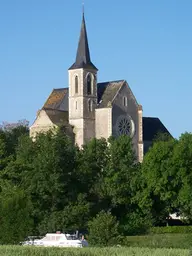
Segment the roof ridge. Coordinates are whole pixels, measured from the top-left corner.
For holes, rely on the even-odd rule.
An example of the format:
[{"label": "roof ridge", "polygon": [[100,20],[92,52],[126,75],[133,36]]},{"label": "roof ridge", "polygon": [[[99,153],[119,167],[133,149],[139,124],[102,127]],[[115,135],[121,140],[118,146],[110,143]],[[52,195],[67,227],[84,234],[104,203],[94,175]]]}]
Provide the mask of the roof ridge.
[{"label": "roof ridge", "polygon": [[46,111],[46,110],[50,111],[49,110],[53,111],[64,112],[69,112],[65,110],[66,111],[63,110],[50,108],[44,107],[41,109]]},{"label": "roof ridge", "polygon": [[121,85],[114,96],[111,102],[113,103],[113,102],[117,96],[119,92],[123,86],[125,82],[125,80],[123,80]]},{"label": "roof ridge", "polygon": [[153,117],[147,116],[143,116],[143,118],[158,119],[161,120],[157,117]]},{"label": "roof ridge", "polygon": [[66,87],[62,88],[53,88],[53,90],[68,90],[69,88],[70,87]]},{"label": "roof ridge", "polygon": [[127,81],[124,79],[120,79],[122,80],[114,80],[102,82],[97,83],[97,84],[110,83],[114,83]]}]

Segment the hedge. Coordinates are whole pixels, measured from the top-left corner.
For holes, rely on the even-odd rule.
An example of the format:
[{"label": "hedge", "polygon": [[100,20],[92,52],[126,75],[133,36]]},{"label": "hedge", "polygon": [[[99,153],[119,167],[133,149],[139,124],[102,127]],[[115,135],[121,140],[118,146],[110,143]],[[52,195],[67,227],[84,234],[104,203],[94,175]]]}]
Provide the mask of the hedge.
[{"label": "hedge", "polygon": [[151,228],[149,233],[152,234],[159,234],[172,233],[176,233],[185,234],[192,233],[192,226],[167,226],[165,227],[153,227]]},{"label": "hedge", "polygon": [[176,234],[170,233],[168,234],[154,234],[142,236],[134,236],[124,237],[123,241],[122,246],[134,247],[153,248],[174,248],[187,249],[191,249],[192,247],[192,234]]}]

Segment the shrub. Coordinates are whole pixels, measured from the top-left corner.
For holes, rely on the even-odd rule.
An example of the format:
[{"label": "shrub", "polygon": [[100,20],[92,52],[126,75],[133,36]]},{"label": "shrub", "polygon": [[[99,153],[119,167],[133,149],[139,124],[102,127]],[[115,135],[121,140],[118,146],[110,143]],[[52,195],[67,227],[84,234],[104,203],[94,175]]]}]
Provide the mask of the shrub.
[{"label": "shrub", "polygon": [[147,217],[137,213],[138,212],[134,212],[126,215],[120,224],[120,232],[125,235],[139,235],[148,233],[148,231],[152,225],[152,223],[151,218]]},{"label": "shrub", "polygon": [[150,233],[153,234],[158,234],[173,233],[180,233],[185,234],[192,233],[192,226],[167,226],[165,227],[153,227],[150,229]]},{"label": "shrub", "polygon": [[114,241],[118,241],[119,234],[118,231],[118,227],[119,225],[114,216],[109,212],[107,212],[101,211],[91,222],[90,220],[88,224],[89,238],[89,242],[93,245],[107,246],[116,242]]}]

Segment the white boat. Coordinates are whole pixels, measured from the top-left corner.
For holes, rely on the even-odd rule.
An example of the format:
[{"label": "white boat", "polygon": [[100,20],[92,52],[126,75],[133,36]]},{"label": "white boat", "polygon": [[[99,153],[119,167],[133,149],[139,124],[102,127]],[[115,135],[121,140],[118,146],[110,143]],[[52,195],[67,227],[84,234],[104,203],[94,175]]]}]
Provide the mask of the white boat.
[{"label": "white boat", "polygon": [[73,236],[69,234],[59,233],[48,233],[41,239],[36,239],[33,241],[33,245],[36,246],[54,247],[71,247],[82,248],[82,242],[78,239],[77,239]]}]

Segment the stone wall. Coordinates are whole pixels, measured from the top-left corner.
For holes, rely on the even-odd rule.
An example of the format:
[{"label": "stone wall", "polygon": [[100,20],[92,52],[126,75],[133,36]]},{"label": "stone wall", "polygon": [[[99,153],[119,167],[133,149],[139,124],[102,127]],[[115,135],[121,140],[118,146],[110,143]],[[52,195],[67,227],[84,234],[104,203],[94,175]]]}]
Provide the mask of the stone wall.
[{"label": "stone wall", "polygon": [[53,129],[56,127],[51,121],[44,110],[40,110],[37,114],[37,118],[36,119],[30,128],[30,136],[34,138],[35,137],[37,133],[47,132],[48,130]]},{"label": "stone wall", "polygon": [[[143,159],[143,145],[142,124],[142,108],[137,102],[132,92],[127,83],[125,83],[121,88],[118,93],[113,102],[112,103],[112,135],[116,137],[117,136],[119,136],[117,126],[118,118],[121,116],[127,116],[132,122],[132,132],[131,134],[133,145],[138,161],[142,161]],[[124,102],[124,97],[126,97],[125,101],[126,103],[125,105]]]},{"label": "stone wall", "polygon": [[96,109],[95,116],[95,123],[96,137],[97,139],[104,138],[109,138],[112,134],[112,110],[109,106],[109,108],[106,108]]}]

